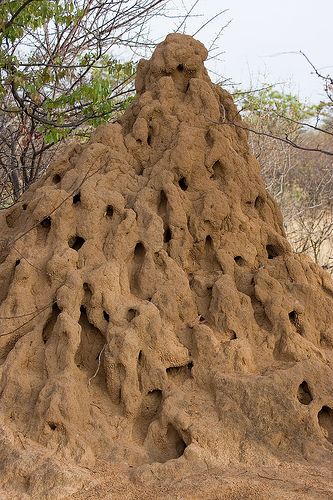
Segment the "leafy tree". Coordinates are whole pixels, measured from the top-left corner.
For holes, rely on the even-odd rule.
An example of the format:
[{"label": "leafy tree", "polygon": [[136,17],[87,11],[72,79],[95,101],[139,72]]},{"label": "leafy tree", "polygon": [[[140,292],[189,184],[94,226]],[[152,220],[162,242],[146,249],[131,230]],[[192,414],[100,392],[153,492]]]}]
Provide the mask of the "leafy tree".
[{"label": "leafy tree", "polygon": [[3,0],[0,4],[0,199],[3,205],[11,204],[46,168],[53,150],[62,140],[74,135],[85,136],[91,127],[115,116],[128,104],[133,92],[133,77],[136,67],[130,62],[122,63],[113,55],[123,49],[129,50],[148,43],[144,35],[145,26],[151,17],[162,13],[166,0],[33,0]]}]

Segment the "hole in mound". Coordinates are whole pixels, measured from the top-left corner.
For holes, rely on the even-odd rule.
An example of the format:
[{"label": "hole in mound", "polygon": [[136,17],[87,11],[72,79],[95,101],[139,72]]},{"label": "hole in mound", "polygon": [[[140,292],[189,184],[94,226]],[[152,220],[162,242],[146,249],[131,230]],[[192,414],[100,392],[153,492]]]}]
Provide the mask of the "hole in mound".
[{"label": "hole in mound", "polygon": [[152,422],[156,419],[159,412],[162,401],[162,391],[158,389],[152,389],[147,394],[142,397],[142,402],[139,409],[137,418],[135,420],[133,427],[133,434],[135,439],[139,440],[140,443],[143,443],[148,433],[149,427]]},{"label": "hole in mound", "polygon": [[321,410],[319,411],[318,416],[318,421],[320,426],[321,426],[323,433],[325,437],[329,442],[333,444],[333,411],[330,407],[326,406],[323,406]]},{"label": "hole in mound", "polygon": [[170,452],[173,452],[173,457],[171,458],[178,458],[182,456],[185,450],[186,446],[186,444],[179,433],[172,424],[168,424],[166,438],[167,442]]},{"label": "hole in mound", "polygon": [[282,250],[276,245],[272,245],[270,244],[266,246],[266,250],[268,258],[269,259],[273,259],[276,257],[277,257],[282,254]]},{"label": "hole in mound", "polygon": [[110,321],[110,317],[108,313],[104,310],[103,312],[103,316],[106,321],[108,322]]},{"label": "hole in mound", "polygon": [[145,256],[146,251],[144,246],[142,242],[138,242],[135,247],[134,252],[134,256],[138,258],[141,258]]},{"label": "hole in mound", "polygon": [[206,320],[204,316],[200,315],[199,320],[199,322],[204,323]]},{"label": "hole in mound", "polygon": [[211,178],[215,180],[219,180],[217,179],[223,180],[224,178],[225,171],[222,164],[220,160],[217,160],[213,165],[212,167],[213,171]]},{"label": "hole in mound", "polygon": [[105,375],[103,359],[102,360],[103,352],[103,348],[105,345],[105,339],[99,330],[89,321],[86,307],[82,304],[80,307],[80,315],[79,324],[81,328],[81,336],[80,343],[74,357],[75,364],[80,370],[85,370],[89,378],[95,374],[97,375],[91,381],[92,384],[105,384]]},{"label": "hole in mound", "polygon": [[258,210],[263,207],[265,202],[264,201],[262,197],[258,196],[257,196],[254,203],[255,208]]},{"label": "hole in mound", "polygon": [[79,191],[78,193],[73,196],[73,204],[77,204],[80,203],[81,199],[81,195]]},{"label": "hole in mound", "polygon": [[44,228],[49,229],[51,226],[51,217],[49,216],[45,217],[40,223],[40,225]]},{"label": "hole in mound", "polygon": [[179,181],[178,182],[180,188],[184,191],[186,191],[188,189],[188,185],[185,177],[180,177]]},{"label": "hole in mound", "polygon": [[25,202],[22,206],[22,210],[24,210],[24,212],[27,208],[28,206]]},{"label": "hole in mound", "polygon": [[20,263],[21,262],[20,259],[17,259],[15,262],[15,267],[17,267]]},{"label": "hole in mound", "polygon": [[142,358],[143,354],[141,350],[140,349],[138,356],[138,362],[141,362],[142,360]]},{"label": "hole in mound", "polygon": [[310,390],[306,381],[303,381],[300,385],[298,389],[297,397],[300,403],[304,405],[306,405],[310,404],[313,399],[311,394]]},{"label": "hole in mound", "polygon": [[153,130],[152,126],[149,126],[148,129],[147,144],[150,146],[152,144],[153,134]]},{"label": "hole in mound", "polygon": [[70,245],[68,246],[76,251],[80,250],[84,243],[85,243],[85,239],[79,236],[72,236],[69,240],[68,244]]},{"label": "hole in mound", "polygon": [[299,333],[301,336],[303,333],[303,328],[300,321],[299,316],[299,314],[295,311],[297,310],[291,310],[293,311],[289,312],[289,319],[291,323],[296,329],[297,333]]},{"label": "hole in mound", "polygon": [[241,267],[245,265],[246,263],[245,259],[243,257],[239,256],[235,256],[234,259],[235,263],[239,266]]},{"label": "hole in mound", "polygon": [[140,278],[143,267],[144,266],[146,251],[144,244],[142,242],[138,242],[135,247],[134,252],[134,257],[130,269],[130,285],[131,293],[138,295],[142,295],[143,292],[141,288],[141,280]]},{"label": "hole in mound", "polygon": [[48,424],[51,430],[53,431],[57,429],[57,424],[53,422],[48,422]]},{"label": "hole in mound", "polygon": [[235,340],[237,339],[237,335],[236,334],[233,330],[229,330],[227,333],[229,337],[229,340]]},{"label": "hole in mound", "polygon": [[186,69],[185,68],[184,64],[180,64],[177,66],[177,70],[181,72],[182,72]]},{"label": "hole in mound", "polygon": [[114,213],[114,209],[112,205],[108,205],[106,209],[105,216],[109,218],[112,218]]},{"label": "hole in mound", "polygon": [[139,315],[139,312],[135,309],[132,308],[128,310],[127,315],[127,319],[129,322],[133,320],[135,317]]},{"label": "hole in mound", "polygon": [[172,239],[172,235],[171,231],[169,227],[167,227],[164,232],[164,242],[167,243]]},{"label": "hole in mound", "polygon": [[164,191],[165,190],[161,190],[159,198],[158,212],[161,217],[162,217],[166,214],[168,201],[167,197]]},{"label": "hole in mound", "polygon": [[92,296],[92,290],[89,284],[85,282],[84,284],[83,282],[84,296],[84,302],[87,304],[89,304]]},{"label": "hole in mound", "polygon": [[205,239],[205,242],[206,250],[214,248],[213,247],[213,241],[211,236],[209,235],[207,235]]},{"label": "hole in mound", "polygon": [[58,174],[54,174],[52,178],[52,182],[55,184],[58,184],[61,180],[61,176]]},{"label": "hole in mound", "polygon": [[58,303],[54,303],[52,307],[52,311],[51,314],[47,320],[43,329],[42,336],[42,338],[45,345],[51,336],[58,316],[61,312],[57,304]]}]

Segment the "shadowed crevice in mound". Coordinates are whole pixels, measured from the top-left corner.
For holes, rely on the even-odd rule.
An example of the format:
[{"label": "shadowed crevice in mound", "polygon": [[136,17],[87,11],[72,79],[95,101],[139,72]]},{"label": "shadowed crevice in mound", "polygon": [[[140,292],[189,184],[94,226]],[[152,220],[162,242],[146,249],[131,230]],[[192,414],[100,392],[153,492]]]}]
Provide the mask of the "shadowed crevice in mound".
[{"label": "shadowed crevice in mound", "polygon": [[200,263],[202,268],[208,271],[221,271],[221,267],[218,260],[216,256],[216,252],[214,248],[214,243],[212,237],[208,234],[205,239],[204,248],[204,258]]},{"label": "shadowed crevice in mound", "polygon": [[253,312],[255,320],[259,327],[269,332],[271,332],[273,328],[273,326],[265,311],[265,309],[262,303],[253,295],[249,298],[251,298],[251,302],[253,310]]},{"label": "shadowed crevice in mound", "polygon": [[302,325],[299,313],[295,310],[291,310],[293,311],[289,312],[289,318],[290,322],[298,334],[303,335],[304,331],[304,329]]},{"label": "shadowed crevice in mound", "polygon": [[79,321],[79,324],[81,328],[81,338],[79,346],[75,355],[75,364],[81,371],[85,372],[88,377],[92,377],[96,372],[98,367],[99,367],[98,373],[91,383],[95,384],[105,384],[105,373],[103,364],[103,360],[99,361],[99,357],[105,344],[105,340],[101,332],[93,325],[89,321],[87,315],[87,311],[85,307],[81,305],[81,313]]},{"label": "shadowed crevice in mound", "polygon": [[169,378],[174,382],[178,384],[184,383],[187,379],[191,377],[192,375],[193,362],[191,361],[187,363],[187,364],[179,366],[171,367],[167,368],[166,371]]},{"label": "shadowed crevice in mound", "polygon": [[61,312],[57,304],[58,303],[54,303],[52,307],[52,311],[50,316],[47,320],[45,325],[43,329],[42,337],[44,344],[46,344],[50,338],[53,332],[54,327],[57,320],[58,316]]},{"label": "shadowed crevice in mound", "polygon": [[168,207],[168,200],[166,194],[164,190],[161,190],[159,198],[158,211],[159,216],[164,220],[167,215]]},{"label": "shadowed crevice in mound", "polygon": [[224,189],[226,184],[226,174],[225,169],[222,164],[220,160],[218,160],[212,165],[213,174],[211,175],[211,179],[218,182],[220,186]]},{"label": "shadowed crevice in mound", "polygon": [[0,276],[1,285],[0,288],[0,306],[7,298],[11,283],[14,278],[17,266],[16,262],[18,261],[16,259],[14,263],[15,264],[10,265],[9,269],[7,273],[2,273],[7,275],[3,276],[1,272]]},{"label": "shadowed crevice in mound", "polygon": [[162,401],[162,391],[158,389],[155,389],[148,392],[142,399],[140,407],[138,411],[138,415],[133,425],[133,436],[135,440],[142,444],[147,436],[149,427],[151,423],[157,419],[159,414],[160,408]]},{"label": "shadowed crevice in mound", "polygon": [[37,227],[37,240],[39,244],[45,245],[47,241],[51,228],[52,224],[52,220],[50,216],[47,216],[41,220]]},{"label": "shadowed crevice in mound", "polygon": [[323,406],[321,410],[319,411],[318,416],[318,421],[323,433],[325,437],[329,442],[333,444],[333,409],[327,406]]},{"label": "shadowed crevice in mound", "polygon": [[144,263],[146,254],[146,250],[144,245],[142,242],[138,242],[135,246],[131,265],[130,276],[130,286],[131,292],[135,295],[140,295],[141,292],[140,277]]},{"label": "shadowed crevice in mound", "polygon": [[168,424],[166,438],[166,445],[164,455],[159,461],[163,463],[169,460],[174,459],[181,457],[184,453],[186,446],[186,444],[182,437],[177,430],[172,424]]},{"label": "shadowed crevice in mound", "polygon": [[311,392],[308,385],[306,381],[303,381],[300,385],[298,389],[297,397],[300,403],[304,404],[302,405],[306,405],[310,404],[313,399]]}]

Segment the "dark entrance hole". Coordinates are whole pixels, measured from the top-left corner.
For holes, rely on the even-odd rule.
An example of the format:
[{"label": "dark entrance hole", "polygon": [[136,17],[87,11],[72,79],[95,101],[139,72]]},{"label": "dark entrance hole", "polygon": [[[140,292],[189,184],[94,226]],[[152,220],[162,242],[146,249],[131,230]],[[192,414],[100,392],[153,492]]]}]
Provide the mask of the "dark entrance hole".
[{"label": "dark entrance hole", "polygon": [[81,199],[81,195],[79,191],[78,193],[73,196],[73,204],[77,204],[80,203]]},{"label": "dark entrance hole", "polygon": [[144,257],[146,252],[145,249],[145,248],[142,242],[138,242],[135,247],[134,252],[134,256],[138,258],[142,258]]},{"label": "dark entrance hole", "polygon": [[281,255],[281,249],[275,245],[272,245],[270,244],[266,246],[266,248],[268,259],[272,259],[280,255]]},{"label": "dark entrance hole", "polygon": [[130,308],[127,313],[127,319],[129,322],[133,320],[136,316],[138,316],[139,313],[138,312],[136,309]]},{"label": "dark entrance hole", "polygon": [[103,312],[103,316],[106,321],[108,322],[110,321],[110,317],[108,313],[104,310]]},{"label": "dark entrance hole", "polygon": [[289,314],[289,319],[291,323],[296,329],[296,330],[301,336],[303,333],[303,328],[299,318],[299,314],[295,311],[297,310],[292,310]]},{"label": "dark entrance hole", "polygon": [[333,409],[327,406],[323,406],[321,410],[319,411],[318,416],[318,421],[320,426],[321,426],[323,433],[325,437],[329,442],[333,444]]},{"label": "dark entrance hole", "polygon": [[71,248],[77,251],[82,247],[85,242],[85,239],[79,236],[75,236],[71,237],[68,243],[70,248]]},{"label": "dark entrance hole", "polygon": [[243,257],[239,256],[235,256],[234,259],[235,263],[239,266],[244,266],[246,263],[245,259]]},{"label": "dark entrance hole", "polygon": [[264,203],[264,201],[262,197],[258,196],[257,196],[254,202],[254,205],[257,210],[258,210],[263,207]]},{"label": "dark entrance hole", "polygon": [[148,129],[147,144],[150,146],[152,143],[153,134],[153,130],[152,126],[149,126]]},{"label": "dark entrance hole", "polygon": [[207,250],[207,248],[212,249],[213,247],[213,241],[211,236],[209,235],[207,235],[205,239],[205,245]]},{"label": "dark entrance hole", "polygon": [[306,405],[310,404],[313,399],[308,385],[306,381],[303,381],[300,385],[298,389],[297,397],[300,403],[304,405]]},{"label": "dark entrance hole", "polygon": [[169,227],[167,227],[164,232],[164,242],[167,243],[172,239],[172,235],[171,231]]},{"label": "dark entrance hole", "polygon": [[49,216],[45,217],[40,223],[40,224],[43,228],[47,228],[47,229],[51,227],[51,217]]},{"label": "dark entrance hole", "polygon": [[58,184],[61,180],[61,176],[58,174],[54,174],[52,178],[52,180],[54,184]]},{"label": "dark entrance hole", "polygon": [[113,207],[112,205],[108,205],[106,209],[105,215],[107,216],[105,217],[111,218],[113,217],[114,211]]},{"label": "dark entrance hole", "polygon": [[180,188],[184,191],[186,191],[188,189],[188,185],[185,177],[180,177],[179,181],[178,182]]},{"label": "dark entrance hole", "polygon": [[177,70],[181,72],[182,72],[186,69],[185,68],[184,64],[180,64],[177,66]]}]

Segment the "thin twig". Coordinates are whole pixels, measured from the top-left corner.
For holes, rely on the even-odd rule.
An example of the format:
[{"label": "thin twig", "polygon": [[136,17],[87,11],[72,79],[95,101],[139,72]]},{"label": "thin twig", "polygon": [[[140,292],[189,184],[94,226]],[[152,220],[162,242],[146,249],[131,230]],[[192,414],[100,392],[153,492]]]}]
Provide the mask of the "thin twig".
[{"label": "thin twig", "polygon": [[101,362],[101,357],[105,349],[106,345],[105,343],[104,345],[100,352],[98,356],[98,365],[96,370],[94,374],[89,378],[88,382],[88,386],[90,386],[91,381],[96,377],[99,371]]}]

